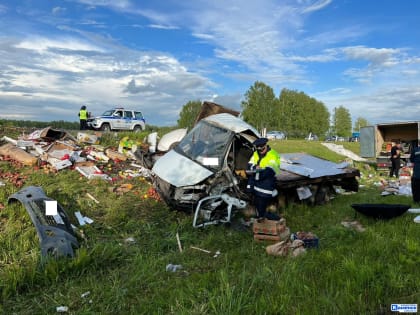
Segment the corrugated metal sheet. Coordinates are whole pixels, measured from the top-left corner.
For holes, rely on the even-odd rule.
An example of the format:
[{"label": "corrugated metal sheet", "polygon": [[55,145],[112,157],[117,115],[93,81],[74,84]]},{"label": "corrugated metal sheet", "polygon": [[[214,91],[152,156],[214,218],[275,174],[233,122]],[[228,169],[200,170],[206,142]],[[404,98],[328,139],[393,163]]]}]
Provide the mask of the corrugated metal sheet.
[{"label": "corrugated metal sheet", "polygon": [[311,178],[314,178],[333,175],[344,174],[345,172],[343,169],[349,166],[348,163],[342,163],[338,164],[330,161],[318,158],[314,156],[302,153],[290,153],[286,154],[281,154],[281,169],[303,176]]}]

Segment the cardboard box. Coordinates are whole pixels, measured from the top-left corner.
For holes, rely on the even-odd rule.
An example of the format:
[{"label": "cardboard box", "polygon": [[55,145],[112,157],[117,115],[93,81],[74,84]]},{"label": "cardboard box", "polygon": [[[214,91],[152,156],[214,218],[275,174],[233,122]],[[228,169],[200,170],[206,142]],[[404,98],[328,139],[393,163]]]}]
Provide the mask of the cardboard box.
[{"label": "cardboard box", "polygon": [[286,228],[286,222],[284,218],[281,219],[277,221],[265,219],[259,222],[257,221],[256,220],[253,224],[253,230],[254,234],[274,235],[278,235],[284,232]]},{"label": "cardboard box", "polygon": [[25,165],[30,166],[36,165],[38,161],[38,159],[34,156],[26,152],[25,150],[21,149],[10,143],[7,143],[0,147],[0,155],[7,156],[8,156],[13,159],[20,162]]}]

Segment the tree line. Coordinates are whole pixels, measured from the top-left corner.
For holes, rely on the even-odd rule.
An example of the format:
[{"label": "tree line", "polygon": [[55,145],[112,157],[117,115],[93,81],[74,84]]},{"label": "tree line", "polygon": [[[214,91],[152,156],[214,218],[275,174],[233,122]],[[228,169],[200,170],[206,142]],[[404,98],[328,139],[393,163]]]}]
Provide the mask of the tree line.
[{"label": "tree line", "polygon": [[[336,135],[342,137],[350,137],[353,132],[359,131],[361,127],[369,125],[368,121],[362,117],[358,117],[353,126],[351,116],[349,110],[343,106],[335,107],[331,115],[323,103],[309,96],[302,92],[286,89],[281,90],[281,94],[277,97],[271,87],[262,82],[256,81],[248,90],[245,94],[241,106],[242,110],[241,115],[243,120],[247,122],[259,130],[265,128],[268,130],[279,130],[285,132],[290,138],[299,138],[304,137],[311,133],[321,136],[332,135]],[[195,118],[200,110],[202,102],[198,100],[196,101],[190,101],[182,107],[177,125],[182,128],[192,128]]]},{"label": "tree line", "polygon": [[79,122],[71,122],[62,120],[56,121],[44,122],[40,121],[20,120],[10,120],[0,119],[0,126],[9,127],[30,128],[39,129],[37,128],[42,128],[51,127],[55,129],[75,130],[79,129],[80,125]]},{"label": "tree line", "polygon": [[[242,119],[259,130],[266,128],[267,131],[273,130],[277,130],[285,132],[289,138],[301,138],[307,136],[310,132],[319,136],[336,135],[342,137],[350,137],[352,133],[359,131],[361,127],[369,125],[368,121],[362,117],[358,117],[352,126],[351,116],[349,110],[343,106],[336,107],[331,115],[323,103],[305,94],[304,92],[286,89],[282,89],[277,98],[271,87],[260,81],[256,81],[244,94],[244,99],[241,103],[241,115]],[[0,126],[32,128],[42,128],[49,127],[68,130],[79,130],[79,122],[71,122],[62,120],[46,122],[23,120],[10,120],[0,119]],[[201,109],[202,104],[202,100],[194,100],[186,103],[182,108],[177,123],[177,127],[192,129],[196,118]],[[164,127],[147,125],[146,130],[155,130],[168,129]]]}]

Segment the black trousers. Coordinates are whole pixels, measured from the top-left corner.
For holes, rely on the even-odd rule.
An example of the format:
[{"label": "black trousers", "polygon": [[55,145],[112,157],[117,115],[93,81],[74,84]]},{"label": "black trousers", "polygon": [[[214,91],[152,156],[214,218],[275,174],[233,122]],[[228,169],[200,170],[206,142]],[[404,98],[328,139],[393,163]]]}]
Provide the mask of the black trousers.
[{"label": "black trousers", "polygon": [[401,161],[400,159],[391,159],[392,167],[391,165],[390,175],[388,176],[393,177],[394,174],[397,179],[399,176],[399,172]]},{"label": "black trousers", "polygon": [[412,177],[411,180],[411,184],[413,200],[415,202],[420,202],[420,178],[416,178]]},{"label": "black trousers", "polygon": [[83,119],[81,119],[80,122],[80,130],[85,130],[89,129],[87,127],[87,120]]},{"label": "black trousers", "polygon": [[279,216],[273,213],[269,212],[266,211],[267,207],[269,204],[273,199],[274,198],[267,198],[254,195],[254,204],[256,208],[258,217],[261,218],[266,218],[270,220],[279,220],[280,218]]}]

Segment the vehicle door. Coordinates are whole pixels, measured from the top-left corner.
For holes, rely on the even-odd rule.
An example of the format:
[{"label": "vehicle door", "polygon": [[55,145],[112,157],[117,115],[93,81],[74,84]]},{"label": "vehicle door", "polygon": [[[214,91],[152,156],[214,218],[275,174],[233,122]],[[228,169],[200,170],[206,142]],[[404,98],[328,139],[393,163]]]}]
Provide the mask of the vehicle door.
[{"label": "vehicle door", "polygon": [[124,113],[123,110],[117,110],[113,113],[112,120],[112,129],[121,129],[124,123],[124,121],[123,117]]},{"label": "vehicle door", "polygon": [[124,112],[123,121],[121,126],[120,129],[128,130],[131,129],[132,123],[133,115],[132,111],[129,111],[125,110]]}]

